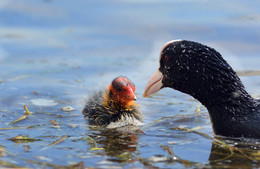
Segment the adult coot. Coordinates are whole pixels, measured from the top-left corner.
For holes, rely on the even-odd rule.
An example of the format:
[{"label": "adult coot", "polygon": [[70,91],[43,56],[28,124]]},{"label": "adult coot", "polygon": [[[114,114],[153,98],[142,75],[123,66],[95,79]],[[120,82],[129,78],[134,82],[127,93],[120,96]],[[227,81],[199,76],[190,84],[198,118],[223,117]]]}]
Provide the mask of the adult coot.
[{"label": "adult coot", "polygon": [[153,74],[147,85],[143,96],[145,97],[156,92],[165,87],[169,87],[190,95],[200,101],[208,110],[215,134],[230,137],[247,137],[260,138],[260,101],[253,98],[249,95],[241,81],[229,64],[224,60],[220,53],[210,47],[196,42],[184,40],[174,40],[165,44],[160,54],[160,69]]},{"label": "adult coot", "polygon": [[126,77],[121,76],[114,79],[111,84],[107,88],[107,90],[99,92],[89,98],[82,112],[84,116],[88,118],[90,125],[105,126],[111,128],[128,125],[138,125],[142,123],[142,116],[137,107],[137,104],[133,101],[136,100],[135,91],[135,85]]}]

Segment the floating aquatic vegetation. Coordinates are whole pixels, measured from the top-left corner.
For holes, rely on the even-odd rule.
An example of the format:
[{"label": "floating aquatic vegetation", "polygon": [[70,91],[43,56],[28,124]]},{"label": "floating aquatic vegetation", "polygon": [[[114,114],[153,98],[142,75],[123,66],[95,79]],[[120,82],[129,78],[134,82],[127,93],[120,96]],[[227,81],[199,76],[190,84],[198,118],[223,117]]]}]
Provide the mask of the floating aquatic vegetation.
[{"label": "floating aquatic vegetation", "polygon": [[254,159],[246,154],[247,153],[243,152],[244,151],[238,148],[223,142],[216,138],[210,136],[204,133],[196,131],[196,130],[200,128],[201,127],[198,127],[191,129],[176,127],[172,128],[169,129],[179,130],[183,130],[187,132],[192,132],[200,135],[206,138],[208,138],[214,141],[211,143],[215,144],[220,145],[230,151],[230,154],[223,158],[212,161],[210,162],[217,162],[222,161],[228,159],[234,155],[234,151],[236,151],[240,153],[241,155],[249,160],[254,161]]},{"label": "floating aquatic vegetation", "polygon": [[13,124],[23,120],[26,118],[27,118],[28,115],[24,115],[15,120],[10,123],[11,124]]},{"label": "floating aquatic vegetation", "polygon": [[172,158],[174,160],[182,164],[186,167],[188,167],[192,165],[199,165],[199,163],[194,162],[186,160],[184,160],[179,157],[173,153],[172,149],[168,146],[165,146],[161,145],[159,146],[165,150],[165,151],[169,153],[169,154]]},{"label": "floating aquatic vegetation", "polygon": [[29,168],[18,166],[14,164],[4,161],[0,160],[0,165],[2,169],[3,165],[4,167],[15,168],[25,169],[29,169]]},{"label": "floating aquatic vegetation", "polygon": [[196,111],[198,114],[200,111],[200,109],[202,104],[200,103]]},{"label": "floating aquatic vegetation", "polygon": [[0,128],[0,130],[6,130],[19,129],[27,129],[29,127],[10,127],[8,128]]},{"label": "floating aquatic vegetation", "polygon": [[28,109],[26,105],[24,105],[24,108],[26,112],[26,115],[32,115],[32,114]]},{"label": "floating aquatic vegetation", "polygon": [[125,152],[124,152],[116,156],[121,160],[119,161],[127,161],[131,159],[132,157],[132,153],[127,151]]},{"label": "floating aquatic vegetation", "polygon": [[58,124],[59,123],[54,120],[50,120],[51,124],[55,126],[52,126],[52,127],[60,129],[60,125]]},{"label": "floating aquatic vegetation", "polygon": [[19,118],[15,120],[10,123],[11,125],[18,122],[23,120],[27,118],[29,115],[33,115],[32,114],[28,109],[26,105],[24,105],[24,107],[25,111],[26,111],[24,115]]},{"label": "floating aquatic vegetation", "polygon": [[0,145],[0,157],[6,156],[5,155],[6,151],[5,147],[4,147]]},{"label": "floating aquatic vegetation", "polygon": [[41,139],[37,139],[28,137],[28,135],[20,135],[7,139],[10,140],[16,143],[25,143],[37,141],[41,141]]},{"label": "floating aquatic vegetation", "polygon": [[33,126],[28,126],[14,127],[0,128],[0,130],[9,130],[22,129],[26,129],[35,128],[40,126],[42,125],[31,125]]},{"label": "floating aquatic vegetation", "polygon": [[56,145],[60,143],[69,137],[68,135],[65,135],[63,136],[59,139],[50,144],[46,147],[40,150],[42,151],[48,148]]},{"label": "floating aquatic vegetation", "polygon": [[202,129],[202,127],[200,126],[196,127],[195,127],[191,129],[188,129],[190,130],[185,132],[190,132]]},{"label": "floating aquatic vegetation", "polygon": [[83,138],[84,140],[88,140],[88,144],[89,144],[93,147],[89,150],[91,151],[97,150],[101,150],[105,149],[101,147],[101,148],[97,146],[97,144],[95,140],[91,137],[90,136],[88,137]]},{"label": "floating aquatic vegetation", "polygon": [[105,148],[96,147],[94,147],[90,149],[90,151],[99,150],[103,150]]}]

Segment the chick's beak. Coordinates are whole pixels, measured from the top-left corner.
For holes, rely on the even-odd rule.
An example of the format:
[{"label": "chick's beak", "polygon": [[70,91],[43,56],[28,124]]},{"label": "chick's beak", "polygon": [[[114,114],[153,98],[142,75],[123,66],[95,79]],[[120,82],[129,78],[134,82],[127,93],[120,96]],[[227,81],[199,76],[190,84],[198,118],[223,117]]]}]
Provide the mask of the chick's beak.
[{"label": "chick's beak", "polygon": [[145,93],[144,91],[143,97],[146,97],[154,93],[155,93],[161,89],[163,85],[162,81],[163,77],[163,75],[158,69],[152,76],[148,82],[145,88]]},{"label": "chick's beak", "polygon": [[129,88],[130,94],[133,100],[137,100],[137,98],[134,92],[134,91],[130,85]]},{"label": "chick's beak", "polygon": [[134,95],[133,100],[137,100],[137,97],[135,96]]}]

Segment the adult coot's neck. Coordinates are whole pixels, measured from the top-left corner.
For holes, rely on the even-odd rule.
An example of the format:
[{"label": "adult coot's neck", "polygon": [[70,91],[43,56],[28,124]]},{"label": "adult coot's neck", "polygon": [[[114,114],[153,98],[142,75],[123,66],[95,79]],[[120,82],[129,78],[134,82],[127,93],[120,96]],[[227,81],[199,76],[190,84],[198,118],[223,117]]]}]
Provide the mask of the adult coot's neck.
[{"label": "adult coot's neck", "polygon": [[220,55],[221,54],[215,53],[219,56],[211,58],[210,55],[202,56],[206,59],[191,58],[198,61],[194,65],[192,61],[183,75],[185,78],[183,82],[187,84],[180,84],[180,86],[174,86],[180,89],[179,90],[189,94],[201,102],[208,109],[212,123],[215,134],[219,135],[230,136],[234,136],[238,137],[247,135],[247,130],[253,132],[248,136],[257,135],[252,130],[250,125],[248,123],[260,122],[260,118],[255,112],[258,105],[258,102],[248,94],[245,88],[240,79],[235,72],[229,65]]},{"label": "adult coot's neck", "polygon": [[[248,94],[244,86],[239,78],[231,67],[215,49],[214,49],[198,43],[189,41],[180,41],[169,44],[162,51],[159,70],[163,75],[163,87],[170,87],[190,95],[200,101],[208,109],[215,134],[227,136],[255,136],[260,137],[260,125],[258,124],[260,120],[260,112],[256,113],[257,106],[260,104]],[[247,134],[249,130],[251,133]]]},{"label": "adult coot's neck", "polygon": [[215,72],[209,72],[210,70],[208,69],[207,75],[201,74],[200,77],[195,78],[193,81],[198,81],[192,83],[193,87],[190,87],[189,94],[197,99],[210,110],[214,109],[220,112],[215,114],[222,114],[224,113],[237,116],[240,115],[245,115],[249,113],[251,109],[256,108],[257,104],[256,100],[251,97],[246,90],[240,79],[232,69],[219,69]]},{"label": "adult coot's neck", "polygon": [[[252,98],[245,90],[240,80],[235,82],[234,83],[232,79],[228,79],[231,81],[226,81],[222,83],[218,83],[212,84],[208,88],[204,87],[205,94],[196,94],[193,96],[206,106],[209,112],[214,132],[218,135],[238,137],[246,136],[247,137],[253,137],[260,136],[259,131],[258,123],[260,119],[256,112],[256,109],[258,104],[255,99]],[[221,81],[221,78],[215,81],[217,82]]]}]

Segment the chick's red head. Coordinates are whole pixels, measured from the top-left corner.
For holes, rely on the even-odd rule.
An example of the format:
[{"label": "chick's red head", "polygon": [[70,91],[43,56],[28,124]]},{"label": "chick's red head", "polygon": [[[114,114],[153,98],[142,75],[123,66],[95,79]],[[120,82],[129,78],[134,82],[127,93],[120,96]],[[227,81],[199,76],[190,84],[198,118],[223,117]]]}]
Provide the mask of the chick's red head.
[{"label": "chick's red head", "polygon": [[120,104],[129,104],[135,100],[136,100],[135,91],[135,86],[133,82],[131,82],[131,80],[126,77],[122,76],[116,78],[112,81],[111,85],[108,86],[108,91],[109,97],[113,99],[114,101],[119,103]]}]

